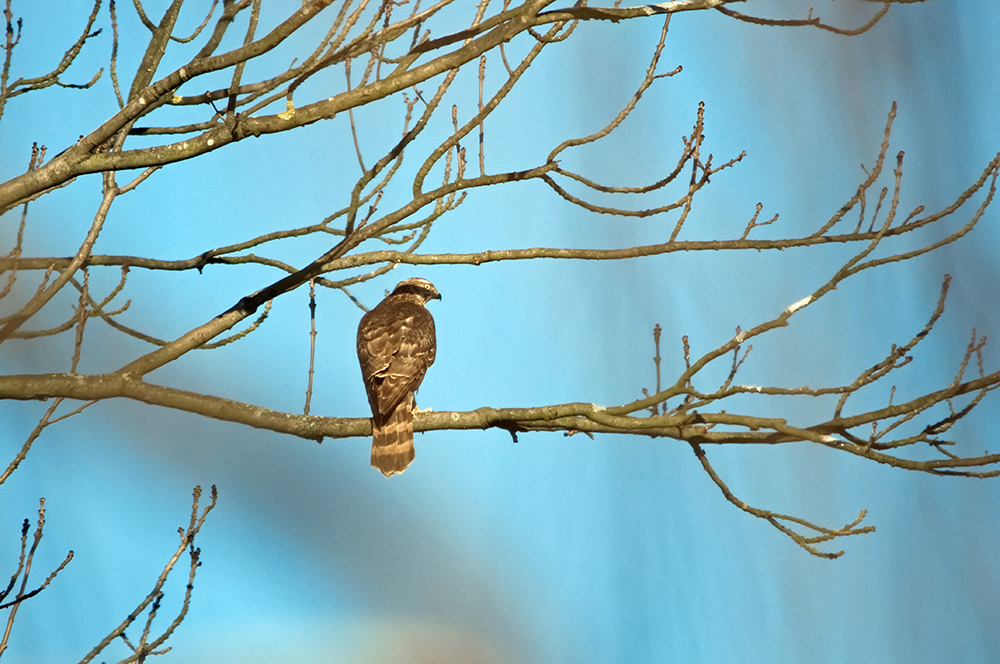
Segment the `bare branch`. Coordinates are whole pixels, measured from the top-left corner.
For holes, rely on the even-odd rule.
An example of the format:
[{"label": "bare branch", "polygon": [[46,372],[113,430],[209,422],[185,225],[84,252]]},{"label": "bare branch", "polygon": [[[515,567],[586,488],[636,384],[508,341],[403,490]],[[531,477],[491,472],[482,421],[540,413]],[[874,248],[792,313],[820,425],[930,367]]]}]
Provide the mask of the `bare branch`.
[{"label": "bare branch", "polygon": [[866,23],[856,29],[846,29],[825,23],[818,17],[812,16],[812,9],[809,10],[809,16],[805,19],[770,19],[756,17],[740,13],[722,6],[714,8],[730,17],[746,22],[764,26],[783,27],[813,27],[840,35],[855,36],[868,31],[886,15],[892,2],[910,2],[915,0],[865,0],[871,2],[883,2],[883,7]]},{"label": "bare branch", "polygon": [[[167,562],[152,589],[130,614],[81,660],[79,664],[85,664],[91,661],[116,639],[121,638],[130,643],[125,636],[125,632],[143,612],[149,610],[139,645],[133,647],[134,654],[124,662],[143,661],[147,655],[152,654],[169,638],[186,616],[189,606],[196,571],[200,564],[200,550],[194,546],[195,539],[202,527],[208,514],[215,508],[218,499],[217,488],[213,485],[211,491],[211,502],[199,512],[199,506],[202,490],[199,485],[194,488],[190,521],[186,528],[179,528],[180,543],[178,548]],[[188,578],[182,606],[178,614],[159,637],[151,638],[151,626],[159,607],[159,602],[164,594],[163,588],[172,570],[186,550],[189,554],[190,562]]]},{"label": "bare branch", "polygon": [[[27,538],[30,526],[29,520],[25,519],[22,526],[20,554],[17,568],[12,576],[8,585],[4,591],[0,592],[0,610],[10,609],[3,634],[0,638],[0,657],[6,649],[18,610],[23,602],[41,593],[69,563],[73,557],[73,550],[69,551],[64,559],[46,578],[35,590],[27,591],[27,585],[29,576],[36,552],[43,536],[43,532],[45,521],[45,501],[43,497],[39,502],[38,517],[30,548],[27,547]],[[3,602],[17,582],[20,577],[20,584],[13,600],[7,602]]]},{"label": "bare branch", "polygon": [[[690,131],[638,182],[603,181],[604,175],[572,171],[565,156],[617,133],[656,81],[681,73],[680,65],[659,73],[671,17],[675,12],[715,9],[734,19],[759,25],[812,27],[842,35],[863,33],[884,17],[892,2],[883,3],[860,28],[833,26],[814,16],[772,19],[735,12],[729,0],[681,0],[628,7],[588,7],[583,1],[561,9],[551,0],[504,1],[499,9],[482,0],[458,31],[443,0],[426,7],[391,0],[343,2],[317,20],[333,0],[303,0],[271,24],[260,0],[227,0],[203,4],[190,36],[177,36],[183,0],[164,3],[155,22],[137,0],[134,11],[150,38],[140,58],[125,63],[118,49],[118,9],[111,3],[110,77],[119,106],[107,120],[47,162],[45,149],[34,146],[27,171],[0,186],[0,212],[23,206],[0,257],[0,270],[9,272],[0,297],[11,309],[0,318],[0,342],[20,344],[66,332],[67,364],[62,373],[0,376],[0,399],[51,401],[0,479],[7,480],[46,428],[104,399],[122,398],[317,441],[369,435],[370,419],[310,416],[314,382],[316,286],[340,291],[364,309],[348,289],[386,274],[397,265],[471,265],[519,259],[620,260],[682,252],[814,250],[821,245],[842,245],[849,254],[790,305],[737,328],[722,344],[691,354],[698,341],[682,336],[683,369],[661,376],[660,327],[654,328],[656,390],[637,389],[615,404],[572,403],[417,414],[414,430],[476,429],[642,436],[690,446],[707,476],[736,508],[764,520],[812,555],[835,559],[844,552],[825,552],[827,542],[874,530],[859,518],[837,529],[749,505],[728,487],[704,454],[708,445],[810,444],[898,468],[937,475],[1000,476],[1000,454],[972,454],[944,436],[1000,386],[1000,372],[986,369],[983,338],[974,329],[954,372],[934,386],[890,385],[943,316],[949,277],[925,326],[885,349],[875,365],[855,367],[850,384],[819,385],[741,384],[760,353],[751,351],[855,275],[925,255],[966,237],[984,216],[996,193],[1000,153],[956,199],[939,209],[905,208],[902,151],[890,176],[885,167],[897,107],[893,103],[874,162],[843,206],[805,225],[801,235],[775,235],[777,214],[762,219],[764,203],[729,220],[717,235],[696,236],[700,201],[713,176],[741,162],[745,153],[715,162],[707,136],[705,105],[700,103]],[[264,233],[251,224],[185,258],[92,253],[116,196],[137,191],[162,168],[251,139],[338,117],[352,137],[360,175],[328,196],[338,203],[312,221],[280,219]],[[581,20],[611,23],[664,15],[661,31],[633,93],[590,134],[552,137],[533,161],[490,174],[486,168],[486,126],[550,45],[574,38]],[[286,413],[258,405],[151,383],[150,374],[195,350],[213,349],[247,337],[269,317],[273,299],[310,284],[310,355],[304,413]],[[476,248],[466,253],[418,254],[437,222],[483,188],[532,181],[574,207],[620,226],[622,217],[649,219],[661,243],[621,246],[584,236],[571,247]],[[220,315],[194,322],[170,339],[123,316],[140,285],[129,270],[201,271],[210,265],[235,273],[244,265],[255,266],[253,293],[240,289]],[[151,592],[84,660],[89,661],[120,637],[137,663],[159,653],[188,610],[199,553],[192,541],[215,502],[199,513],[200,489],[195,489],[190,524]],[[24,254],[29,202],[88,173],[101,173],[102,199],[74,255],[53,257],[49,248]],[[21,29],[5,0],[6,36],[0,82],[0,115],[7,98],[41,87],[57,86],[93,32],[98,0],[82,35],[52,73],[8,83]],[[83,374],[93,334],[113,333],[95,321],[154,347]],[[165,629],[157,629],[166,578],[186,550],[191,564],[182,609]],[[362,110],[380,101],[399,121],[369,139]],[[824,406],[799,417],[766,417],[793,398],[811,397]],[[22,602],[31,558],[24,534],[20,566],[4,596],[20,584]],[[106,292],[100,276],[111,265],[122,269],[119,281]],[[123,66],[136,72],[126,95],[121,92],[117,73]],[[478,171],[469,168],[471,141],[478,139]],[[486,70],[489,53],[498,53],[503,68]],[[312,253],[285,248],[302,237]],[[132,169],[125,186],[117,186],[118,171]]]},{"label": "bare branch", "polygon": [[[820,526],[800,518],[753,507],[736,497],[710,464],[704,451],[698,443],[692,443],[692,448],[705,471],[722,492],[728,501],[746,513],[766,521],[812,555],[823,558],[836,559],[844,554],[843,550],[832,553],[821,552],[815,545],[825,543],[841,537],[870,533],[876,531],[873,526],[858,527],[867,514],[863,509],[857,519],[838,529],[831,529]],[[795,530],[795,526],[800,527],[804,532]],[[815,535],[807,535],[802,533],[811,532]]]},{"label": "bare branch", "polygon": [[104,177],[105,182],[103,199],[83,243],[67,267],[48,288],[39,292],[15,315],[8,320],[0,330],[0,343],[7,339],[26,321],[41,309],[65,285],[78,269],[82,268],[92,249],[102,228],[107,214],[114,199],[119,193],[112,176],[109,174]]},{"label": "bare branch", "polygon": [[77,40],[64,54],[58,65],[48,73],[35,77],[17,79],[8,85],[7,81],[9,76],[12,52],[20,38],[21,20],[17,21],[18,28],[16,39],[13,34],[11,4],[10,0],[6,0],[3,13],[7,25],[4,63],[0,76],[0,117],[2,117],[5,104],[8,99],[33,91],[53,86],[85,89],[91,87],[99,78],[103,70],[98,71],[87,84],[67,84],[61,81],[60,77],[76,59],[87,40],[100,34],[101,30],[91,31],[100,9],[101,0],[96,0],[83,30]]}]

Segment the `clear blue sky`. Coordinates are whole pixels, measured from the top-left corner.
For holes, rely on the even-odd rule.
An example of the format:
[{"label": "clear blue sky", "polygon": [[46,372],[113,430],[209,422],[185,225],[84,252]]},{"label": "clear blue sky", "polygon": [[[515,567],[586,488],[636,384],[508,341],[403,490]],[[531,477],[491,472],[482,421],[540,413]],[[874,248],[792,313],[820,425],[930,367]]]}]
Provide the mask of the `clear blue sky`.
[{"label": "clear blue sky", "polygon": [[[367,439],[312,443],[132,403],[105,403],[47,432],[0,494],[0,561],[11,568],[20,522],[47,498],[47,530],[34,574],[40,576],[72,548],[77,557],[50,589],[21,608],[8,656],[11,662],[76,661],[144,596],[176,543],[175,528],[186,522],[191,486],[218,484],[221,500],[197,542],[204,552],[191,611],[163,661],[470,662],[991,662],[999,651],[1000,569],[996,561],[1000,482],[924,477],[806,446],[708,450],[717,469],[741,499],[835,527],[867,509],[876,533],[839,542],[848,554],[834,562],[812,558],[772,528],[727,504],[685,445],[663,440],[529,434],[516,444],[501,430],[418,434],[416,462],[404,475],[387,480],[369,467]],[[851,196],[876,155],[891,101],[900,103],[892,150],[906,150],[902,209],[943,207],[975,179],[1000,147],[996,108],[1000,11],[994,3],[936,1],[898,6],[869,33],[850,39],[816,31],[758,28],[703,11],[673,18],[661,71],[683,64],[683,74],[659,82],[615,139],[566,161],[594,178],[614,184],[649,183],[673,166],[700,99],[706,101],[707,147],[719,162],[747,149],[745,162],[713,179],[684,230],[683,240],[737,236],[758,202],[781,217],[770,233],[796,235],[816,228]],[[584,401],[614,406],[653,388],[652,326],[662,325],[665,379],[678,372],[682,334],[702,353],[812,292],[845,254],[835,249],[754,255],[673,255],[623,263],[546,262],[398,270],[354,292],[370,307],[399,279],[417,274],[433,280],[445,297],[432,305],[441,350],[419,394],[421,407],[448,410]],[[944,273],[954,277],[947,317],[918,353],[901,391],[948,384],[972,330],[998,338],[996,267],[1000,214],[993,208],[970,238],[937,254],[847,283],[790,327],[756,343],[746,369],[759,383],[821,385],[847,381],[918,331],[933,309]],[[276,226],[310,224],[342,206],[358,170],[344,117],[284,135],[249,140],[200,160],[169,167],[117,204],[95,251],[181,259]],[[601,128],[638,85],[661,24],[654,20],[586,26],[546,54],[506,107],[487,123],[487,168],[533,166],[561,139]],[[481,191],[437,224],[423,251],[432,253],[543,245],[622,246],[665,238],[674,221],[594,219],[534,185]],[[276,302],[268,324],[239,344],[189,357],[150,379],[295,413],[302,409],[308,357],[308,295],[302,288]],[[169,339],[197,325],[276,276],[265,269],[163,275],[132,272],[130,319]],[[32,139],[59,151],[115,109],[106,77],[94,94],[55,89],[11,101],[0,126],[0,169],[5,179],[23,169]],[[352,343],[360,311],[340,294],[323,293],[319,302],[318,370],[313,413],[356,417],[368,414]],[[32,204],[29,251],[69,254],[91,221],[98,183],[95,176]],[[45,8],[14,7],[26,20],[20,56],[31,74],[57,60],[85,13],[59,10],[57,27],[41,36]],[[65,345],[6,344],[0,351],[4,371],[67,370]],[[82,371],[103,371],[145,350],[92,324],[94,335]],[[45,408],[43,404],[0,403],[0,441],[10,457]],[[970,455],[995,446],[996,398],[953,431]],[[383,104],[358,117],[362,144],[373,156],[398,125],[398,105]],[[841,2],[816,8],[855,26],[871,13],[868,3]],[[79,80],[104,63],[111,43],[102,36],[78,64]],[[322,252],[324,239],[307,239],[286,256],[301,262]],[[476,100],[471,79],[453,91],[464,113]],[[794,404],[800,418],[825,416],[827,402]],[[167,616],[183,591],[180,571],[165,600]],[[1000,363],[995,343],[985,352],[988,369]],[[124,57],[138,49],[134,32],[122,45]],[[0,221],[3,238],[15,227],[10,214]]]}]

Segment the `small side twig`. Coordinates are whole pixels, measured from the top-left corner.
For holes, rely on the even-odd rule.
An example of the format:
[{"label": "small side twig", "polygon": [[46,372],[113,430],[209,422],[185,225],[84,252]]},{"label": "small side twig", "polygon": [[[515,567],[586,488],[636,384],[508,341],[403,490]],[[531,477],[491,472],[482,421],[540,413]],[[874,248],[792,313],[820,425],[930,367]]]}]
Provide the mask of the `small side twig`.
[{"label": "small side twig", "polygon": [[[703,468],[728,501],[741,510],[766,521],[812,555],[823,558],[836,559],[844,554],[843,550],[831,553],[820,551],[815,545],[843,537],[870,533],[876,531],[874,526],[858,527],[867,514],[863,509],[856,519],[840,528],[832,529],[814,524],[801,518],[760,509],[749,505],[735,496],[710,464],[704,451],[698,443],[691,443],[692,448]],[[793,526],[799,526],[807,532],[812,531],[816,535],[808,535],[796,531]]]}]

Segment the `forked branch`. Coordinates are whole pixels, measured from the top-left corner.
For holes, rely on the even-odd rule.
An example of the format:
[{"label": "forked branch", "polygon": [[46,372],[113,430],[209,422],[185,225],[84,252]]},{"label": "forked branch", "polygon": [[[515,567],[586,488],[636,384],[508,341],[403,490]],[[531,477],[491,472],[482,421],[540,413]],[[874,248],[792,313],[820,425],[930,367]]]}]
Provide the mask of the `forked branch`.
[{"label": "forked branch", "polygon": [[[29,548],[28,543],[28,535],[30,528],[30,521],[25,519],[21,528],[20,549],[17,566],[6,587],[0,590],[0,611],[8,610],[8,613],[3,634],[0,638],[0,657],[7,648],[14,622],[19,609],[23,602],[41,593],[69,563],[74,555],[71,549],[64,560],[46,577],[44,581],[32,590],[28,590],[28,582],[35,555],[42,539],[45,520],[45,501],[43,497],[39,502],[38,518]],[[8,599],[16,585],[17,589],[12,599]]]},{"label": "forked branch", "polygon": [[[178,529],[180,544],[165,566],[152,589],[118,626],[114,629],[81,660],[80,664],[89,663],[115,640],[121,638],[133,653],[118,664],[145,661],[149,655],[162,654],[171,649],[162,647],[180,624],[188,612],[196,573],[201,564],[200,549],[194,546],[196,537],[201,530],[208,514],[217,504],[218,495],[214,484],[211,489],[211,502],[198,513],[202,490],[199,485],[194,488],[191,513],[188,525]],[[153,635],[152,624],[158,613],[168,577],[186,551],[189,558],[188,576],[181,607],[177,614],[158,636]],[[126,632],[144,612],[146,616],[139,640],[135,644],[127,638]]]}]

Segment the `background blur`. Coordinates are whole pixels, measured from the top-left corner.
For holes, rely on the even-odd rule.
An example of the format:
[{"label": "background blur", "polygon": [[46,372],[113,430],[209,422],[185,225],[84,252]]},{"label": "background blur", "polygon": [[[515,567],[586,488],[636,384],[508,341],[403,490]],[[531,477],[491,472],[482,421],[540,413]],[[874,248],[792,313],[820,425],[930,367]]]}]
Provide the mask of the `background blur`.
[{"label": "background blur", "polygon": [[[502,430],[418,433],[416,461],[404,475],[387,480],[368,466],[369,439],[309,442],[124,401],[102,403],[47,431],[0,493],[0,574],[15,567],[20,524],[45,496],[48,522],[32,576],[39,581],[73,548],[77,556],[51,587],[20,609],[7,657],[12,662],[77,661],[148,593],[187,521],[192,486],[217,484],[221,498],[197,542],[203,553],[191,610],[162,661],[471,662],[988,662],[1000,651],[1000,568],[996,560],[1000,482],[927,477],[800,445],[706,450],[732,491],[752,505],[839,527],[867,508],[876,533],[833,543],[847,554],[835,562],[811,557],[771,527],[729,506],[685,445],[663,440],[524,434],[516,446]],[[703,190],[680,239],[737,237],[759,201],[780,220],[757,236],[796,235],[816,229],[852,195],[877,155],[891,101],[900,103],[889,155],[905,149],[902,210],[945,207],[972,182],[999,148],[1000,6],[987,0],[897,6],[870,32],[850,39],[811,29],[760,28],[705,11],[674,16],[660,71],[683,64],[683,73],[657,83],[619,133],[567,158],[566,165],[607,184],[649,183],[673,167],[700,100],[706,103],[707,148],[719,163],[747,150],[749,156]],[[798,301],[826,279],[847,253],[834,248],[759,254],[703,253],[601,263],[543,261],[398,270],[353,292],[369,307],[400,279],[418,274],[435,282],[444,299],[431,305],[438,331],[439,354],[419,393],[421,407],[448,410],[584,401],[614,406],[654,387],[652,327],[663,326],[664,380],[679,371],[683,333],[697,356]],[[996,266],[1000,218],[995,203],[971,237],[931,255],[851,280],[784,329],[756,340],[742,382],[816,386],[848,381],[920,330],[935,306],[944,273],[954,277],[947,313],[897,383],[902,394],[949,383],[972,332],[1000,335]],[[359,171],[345,117],[254,140],[161,171],[114,207],[94,252],[184,258],[273,227],[275,217],[310,224],[342,206]],[[654,20],[582,25],[568,41],[550,47],[486,127],[487,169],[534,166],[558,141],[602,128],[638,87],[662,23]],[[421,253],[537,246],[616,247],[663,238],[674,221],[594,218],[535,185],[480,190],[438,222]],[[247,339],[218,351],[193,353],[150,380],[293,412],[303,409],[309,346],[308,291],[303,288],[278,300],[268,322]],[[264,267],[210,268],[203,273],[131,273],[128,320],[171,339],[275,278]],[[0,176],[23,172],[32,140],[57,153],[117,109],[106,74],[94,91],[47,90],[10,101],[0,131]],[[352,344],[361,311],[340,293],[321,292],[318,311],[318,366],[312,413],[356,417],[369,414]],[[31,204],[25,255],[67,255],[76,249],[97,205],[98,175]],[[23,2],[13,9],[25,22],[14,64],[27,76],[51,69],[82,26],[90,7]],[[56,341],[4,344],[0,360],[7,373],[68,370],[71,345]],[[146,350],[91,320],[81,372],[103,370]],[[398,136],[401,103],[376,105],[355,116],[368,156]],[[12,458],[46,405],[1,402],[0,451]],[[995,395],[952,431],[969,455],[995,449]],[[126,88],[145,42],[128,3],[119,3],[123,33],[119,69]],[[107,63],[111,36],[104,16],[105,34],[88,45],[73,71],[81,82]],[[842,2],[816,7],[827,22],[854,27],[873,14],[868,3]],[[760,15],[805,16],[806,3],[765,3],[737,7]],[[449,94],[469,114],[476,101],[474,70]],[[826,415],[830,403],[806,400],[785,407],[789,416]],[[326,249],[313,237],[284,258],[302,263]],[[166,591],[165,617],[183,594],[184,562]],[[266,6],[262,27],[289,11],[292,1]],[[0,220],[5,248],[18,220],[13,212]],[[985,349],[988,371],[1000,364],[996,343]],[[149,15],[162,15],[165,2],[148,2]],[[117,283],[116,269],[91,282]]]}]

